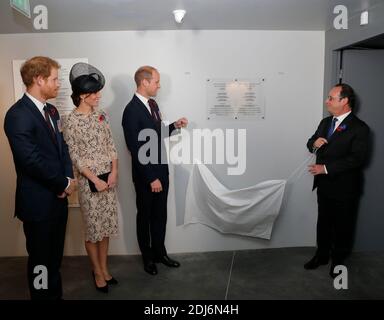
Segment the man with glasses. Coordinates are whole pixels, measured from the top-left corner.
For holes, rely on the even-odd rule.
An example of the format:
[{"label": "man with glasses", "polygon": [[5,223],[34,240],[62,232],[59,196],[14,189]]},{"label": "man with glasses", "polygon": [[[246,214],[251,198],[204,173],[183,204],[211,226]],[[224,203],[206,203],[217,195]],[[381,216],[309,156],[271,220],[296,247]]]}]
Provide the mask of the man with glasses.
[{"label": "man with glasses", "polygon": [[334,270],[335,266],[344,264],[344,260],[351,251],[354,227],[357,214],[359,199],[362,192],[363,182],[362,170],[365,162],[369,143],[369,127],[353,113],[355,98],[354,90],[348,84],[339,84],[332,88],[326,101],[327,110],[331,115],[321,121],[315,133],[307,142],[307,146],[310,151],[316,153],[316,164],[309,165],[309,171],[314,177],[313,189],[317,188],[318,206],[317,237],[317,250],[315,256],[304,265],[304,269],[315,269],[322,265],[328,264],[329,259],[332,259],[330,275],[333,279],[337,275]]}]

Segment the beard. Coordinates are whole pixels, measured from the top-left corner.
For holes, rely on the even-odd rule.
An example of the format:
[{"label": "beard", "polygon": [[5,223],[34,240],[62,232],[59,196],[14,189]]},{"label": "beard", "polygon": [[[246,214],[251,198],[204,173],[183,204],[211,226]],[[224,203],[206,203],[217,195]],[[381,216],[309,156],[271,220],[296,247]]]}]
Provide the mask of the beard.
[{"label": "beard", "polygon": [[44,90],[43,94],[46,100],[52,99],[57,97],[58,93],[58,89],[54,89],[48,88],[45,90]]}]

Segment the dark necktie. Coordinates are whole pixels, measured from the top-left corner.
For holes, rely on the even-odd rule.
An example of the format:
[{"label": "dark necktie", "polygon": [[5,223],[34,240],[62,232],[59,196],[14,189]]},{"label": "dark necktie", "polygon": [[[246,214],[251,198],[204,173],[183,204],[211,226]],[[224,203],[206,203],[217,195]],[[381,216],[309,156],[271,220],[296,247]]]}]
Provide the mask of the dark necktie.
[{"label": "dark necktie", "polygon": [[149,99],[148,102],[149,106],[150,106],[152,118],[153,118],[155,122],[160,122],[161,120],[159,112],[159,108],[155,100],[153,99]]},{"label": "dark necktie", "polygon": [[327,139],[329,139],[332,135],[334,131],[335,127],[335,125],[338,120],[337,118],[333,118],[332,123],[331,121],[331,125],[327,134]]},{"label": "dark necktie", "polygon": [[44,109],[43,107],[46,122],[49,129],[51,133],[52,137],[54,141],[55,143],[56,141],[56,137],[54,129],[50,120],[48,105],[44,105]]}]

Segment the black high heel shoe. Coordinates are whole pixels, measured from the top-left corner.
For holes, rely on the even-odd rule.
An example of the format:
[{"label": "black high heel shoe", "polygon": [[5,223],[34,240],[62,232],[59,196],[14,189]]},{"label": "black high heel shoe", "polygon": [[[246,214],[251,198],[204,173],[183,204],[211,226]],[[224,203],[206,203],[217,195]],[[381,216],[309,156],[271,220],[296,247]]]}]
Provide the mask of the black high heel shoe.
[{"label": "black high heel shoe", "polygon": [[92,271],[92,275],[94,282],[96,290],[97,290],[104,293],[108,293],[108,282],[105,286],[101,287],[98,287],[96,283],[96,279],[95,276],[94,271]]},{"label": "black high heel shoe", "polygon": [[118,282],[113,276],[111,279],[107,280],[106,281],[107,284],[110,285],[117,285],[118,283]]}]

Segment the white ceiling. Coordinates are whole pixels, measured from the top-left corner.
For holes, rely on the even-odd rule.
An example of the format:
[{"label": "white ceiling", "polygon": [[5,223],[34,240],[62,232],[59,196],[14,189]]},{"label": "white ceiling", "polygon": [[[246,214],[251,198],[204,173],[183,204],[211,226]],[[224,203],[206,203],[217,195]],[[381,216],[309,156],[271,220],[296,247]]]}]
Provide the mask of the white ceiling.
[{"label": "white ceiling", "polygon": [[[384,0],[30,0],[31,10],[37,5],[45,5],[48,9],[48,31],[38,31],[33,28],[32,20],[11,9],[8,0],[0,0],[0,34],[13,33],[46,32],[71,32],[94,31],[131,30],[163,30],[184,29],[201,30],[228,29],[237,30],[241,29],[250,30],[328,30],[333,13],[333,9],[336,4],[345,4],[348,8],[350,15],[357,11],[367,8]],[[181,8],[187,10],[184,22],[180,25],[176,24],[173,19],[172,10]]]}]

